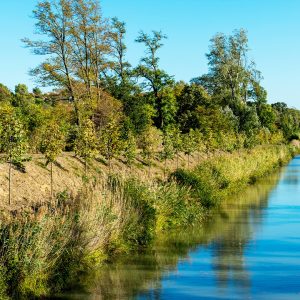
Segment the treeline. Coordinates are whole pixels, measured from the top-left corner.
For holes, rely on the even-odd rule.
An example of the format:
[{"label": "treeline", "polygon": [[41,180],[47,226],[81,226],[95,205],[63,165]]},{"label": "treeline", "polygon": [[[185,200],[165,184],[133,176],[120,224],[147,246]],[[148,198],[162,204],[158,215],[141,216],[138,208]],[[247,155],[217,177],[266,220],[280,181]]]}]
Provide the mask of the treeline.
[{"label": "treeline", "polygon": [[132,66],[126,59],[126,25],[116,18],[108,19],[103,18],[98,0],[43,0],[38,3],[33,13],[36,21],[36,31],[40,37],[36,41],[24,39],[25,44],[34,54],[46,56],[44,62],[30,71],[41,86],[54,86],[53,92],[43,93],[38,87],[29,92],[27,86],[19,83],[12,92],[5,85],[0,85],[0,151],[8,162],[21,165],[26,153],[43,153],[51,165],[62,151],[73,151],[85,161],[86,167],[88,160],[100,155],[105,156],[109,165],[114,157],[123,157],[128,165],[132,164],[139,154],[149,166],[154,158],[173,159],[181,152],[190,155],[198,151],[212,151],[216,150],[231,151],[242,148],[251,148],[260,144],[275,144],[298,138],[300,126],[300,111],[290,108],[283,102],[267,104],[267,92],[261,85],[262,76],[256,68],[255,63],[250,61],[247,35],[244,30],[234,31],[232,35],[217,34],[211,39],[209,52],[207,56],[209,69],[208,74],[192,79],[190,83],[176,82],[173,77],[160,67],[158,54],[166,37],[163,33],[155,31],[149,34],[141,32],[135,41],[144,45],[145,53],[138,66]]}]

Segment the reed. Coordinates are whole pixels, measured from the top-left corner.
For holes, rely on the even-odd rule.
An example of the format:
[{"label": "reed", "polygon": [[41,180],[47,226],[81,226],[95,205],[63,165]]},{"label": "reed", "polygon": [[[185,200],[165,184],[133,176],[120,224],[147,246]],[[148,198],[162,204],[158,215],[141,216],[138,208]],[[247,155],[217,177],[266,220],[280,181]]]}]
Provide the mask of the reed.
[{"label": "reed", "polygon": [[157,234],[176,227],[180,228],[201,222],[205,217],[208,208],[215,205],[224,198],[240,190],[289,160],[294,152],[287,146],[274,146],[270,147],[259,147],[211,158],[203,162],[191,171],[181,170],[174,172],[166,182],[146,182],[133,177],[123,177],[116,175],[86,181],[81,191],[75,196],[65,192],[58,195],[57,200],[11,213],[2,211],[0,221],[0,299],[39,297],[55,293],[78,284],[78,278],[100,266],[107,258],[120,252],[127,252],[148,246]]}]

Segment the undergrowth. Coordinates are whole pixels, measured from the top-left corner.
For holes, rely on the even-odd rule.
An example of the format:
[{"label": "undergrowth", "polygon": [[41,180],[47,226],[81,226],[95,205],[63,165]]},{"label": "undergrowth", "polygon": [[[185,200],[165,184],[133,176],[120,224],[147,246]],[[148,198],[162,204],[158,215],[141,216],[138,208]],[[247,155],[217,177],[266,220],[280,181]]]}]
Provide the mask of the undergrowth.
[{"label": "undergrowth", "polygon": [[199,223],[205,215],[207,208],[214,206],[225,197],[239,191],[290,159],[293,153],[288,146],[268,146],[226,154],[206,160],[194,169],[190,171],[180,169],[173,173],[168,181],[144,183],[135,178],[121,178],[117,175],[111,175],[107,178],[86,180],[82,190],[75,197],[66,192],[59,194],[56,200],[12,213],[2,212],[0,220],[0,299],[24,299],[48,295],[79,284],[78,278],[98,267],[110,256],[122,252],[128,252],[148,246],[159,232],[163,232],[173,228]]}]

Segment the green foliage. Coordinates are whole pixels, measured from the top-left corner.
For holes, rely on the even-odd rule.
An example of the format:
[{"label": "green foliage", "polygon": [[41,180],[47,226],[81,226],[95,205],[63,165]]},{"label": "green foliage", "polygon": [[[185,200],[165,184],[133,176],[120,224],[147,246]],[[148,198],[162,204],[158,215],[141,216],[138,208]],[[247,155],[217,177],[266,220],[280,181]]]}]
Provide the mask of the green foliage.
[{"label": "green foliage", "polygon": [[168,130],[167,130],[163,132],[163,136],[162,139],[163,139],[162,143],[163,149],[162,147],[161,155],[162,159],[171,159],[174,157],[175,151],[173,141],[174,141],[173,132],[174,131]]},{"label": "green foliage", "polygon": [[127,139],[125,140],[124,151],[124,156],[128,165],[131,165],[137,156],[137,142],[132,130],[129,129],[127,132]]},{"label": "green foliage", "polygon": [[188,132],[190,128],[196,129],[194,128],[205,127],[199,121],[199,117],[197,111],[199,107],[206,107],[210,105],[211,100],[209,96],[202,86],[193,83],[190,85],[185,84],[177,97],[178,109],[178,118],[181,128],[184,132]]},{"label": "green foliage", "polygon": [[[254,149],[249,152],[244,150],[234,154],[210,159],[203,162],[191,171],[180,169],[175,171],[171,176],[181,185],[191,188],[192,197],[197,200],[205,207],[217,205],[218,201],[222,200],[223,198],[238,192],[250,183],[252,183],[259,178],[270,172],[271,170],[290,158],[292,154],[288,148],[284,146],[272,146],[267,148],[258,148]],[[259,170],[256,165],[260,166]]]},{"label": "green foliage", "polygon": [[99,140],[100,150],[101,154],[105,156],[109,163],[110,164],[112,158],[121,153],[124,147],[124,144],[121,137],[122,137],[122,133],[121,129],[122,129],[120,121],[120,115],[110,115],[108,122],[105,127],[101,129],[100,136],[100,142]]},{"label": "green foliage", "polygon": [[123,233],[123,238],[125,242],[131,244],[131,246],[145,246],[154,238],[156,216],[155,212],[155,208],[153,206],[153,196],[150,190],[144,185],[135,180],[130,180],[125,183],[124,190],[124,196],[129,205],[131,210],[129,222],[127,223]]},{"label": "green foliage", "polygon": [[166,231],[170,229],[177,228],[182,228],[188,226],[197,223],[203,214],[203,210],[197,201],[192,201],[190,193],[185,186],[181,186],[173,182],[162,185],[158,190],[156,200],[157,224],[157,231]]},{"label": "green foliage", "polygon": [[59,123],[57,123],[57,120],[50,120],[48,124],[41,129],[40,144],[40,151],[44,154],[47,161],[47,163],[53,163],[56,159],[62,152],[64,150],[65,144],[65,134],[62,127],[61,127]]},{"label": "green foliage", "polygon": [[171,135],[172,143],[175,153],[177,154],[181,151],[183,146],[182,142],[182,135],[180,129],[177,127],[175,127],[171,129]]},{"label": "green foliage", "polygon": [[0,83],[0,102],[10,102],[12,97],[12,94],[10,90],[4,85]]},{"label": "green foliage", "polygon": [[22,107],[28,104],[29,103],[34,101],[33,95],[29,94],[28,87],[24,84],[19,84],[15,86],[15,93],[13,98],[12,101],[13,106],[20,107]]},{"label": "green foliage", "polygon": [[76,138],[74,142],[74,152],[85,160],[85,162],[89,159],[93,158],[97,155],[98,151],[98,141],[96,133],[94,126],[94,123],[89,119],[83,119],[85,120],[81,120],[81,122],[77,132]]},{"label": "green foliage", "polygon": [[[159,57],[157,56],[157,52],[163,45],[161,41],[167,37],[161,33],[163,32],[153,31],[151,36],[141,31],[136,41],[136,42],[144,44],[146,49],[145,50],[146,56],[142,58],[140,64],[135,68],[135,73],[144,80],[142,83],[142,88],[150,91],[154,99],[155,104],[154,104],[157,111],[157,115],[155,121],[157,127],[162,129],[163,123],[163,110],[162,97],[161,93],[162,89],[169,85],[173,83],[173,79],[166,72],[159,68]],[[168,100],[165,101],[169,102]]]},{"label": "green foliage", "polygon": [[5,154],[5,160],[17,164],[21,163],[24,159],[24,155],[28,149],[28,145],[26,131],[22,123],[16,114],[15,110],[11,107],[7,106],[0,107],[0,151]]},{"label": "green foliage", "polygon": [[259,119],[262,126],[267,128],[272,131],[274,131],[276,127],[275,126],[275,120],[276,116],[274,110],[273,110],[271,105],[267,104],[263,104],[259,105],[257,110]]},{"label": "green foliage", "polygon": [[201,205],[207,208],[216,205],[218,189],[215,183],[211,178],[211,175],[208,169],[203,168],[200,176],[195,173],[181,169],[176,170],[172,175],[178,184],[184,185],[191,188],[192,197],[198,200]]},{"label": "green foliage", "polygon": [[153,159],[158,151],[158,150],[162,143],[161,132],[156,128],[152,126],[149,126],[142,134],[140,137],[139,142],[139,147],[141,148],[142,152],[142,156],[148,160],[148,164],[150,165],[151,163],[151,159]]},{"label": "green foliage", "polygon": [[167,87],[162,90],[161,96],[162,100],[161,98],[162,121],[162,125],[163,129],[172,126],[174,126],[178,108],[177,105],[176,97],[175,97],[173,89],[169,87]]},{"label": "green foliage", "polygon": [[194,153],[197,149],[198,143],[198,136],[196,131],[192,129],[190,129],[189,133],[183,135],[183,150],[185,154],[190,155]]}]

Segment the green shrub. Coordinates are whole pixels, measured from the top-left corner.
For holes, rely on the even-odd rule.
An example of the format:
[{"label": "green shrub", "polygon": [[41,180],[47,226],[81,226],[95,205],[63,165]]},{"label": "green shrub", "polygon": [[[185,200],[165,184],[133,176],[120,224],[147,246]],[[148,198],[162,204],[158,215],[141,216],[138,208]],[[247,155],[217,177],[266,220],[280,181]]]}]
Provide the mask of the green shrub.
[{"label": "green shrub", "polygon": [[146,185],[139,183],[136,179],[131,179],[126,181],[124,185],[124,200],[128,209],[130,209],[130,217],[124,227],[123,238],[125,242],[131,244],[131,246],[143,246],[151,242],[154,236],[155,229],[156,215],[155,209],[153,205],[154,200],[153,195]]},{"label": "green shrub", "polygon": [[207,169],[202,169],[203,172],[199,172],[199,175],[194,172],[181,169],[179,169],[172,173],[170,178],[174,178],[178,184],[191,188],[191,193],[192,197],[198,201],[202,205],[207,208],[215,205],[217,201],[217,196],[218,190],[216,187],[216,182],[214,182],[212,176]]}]

